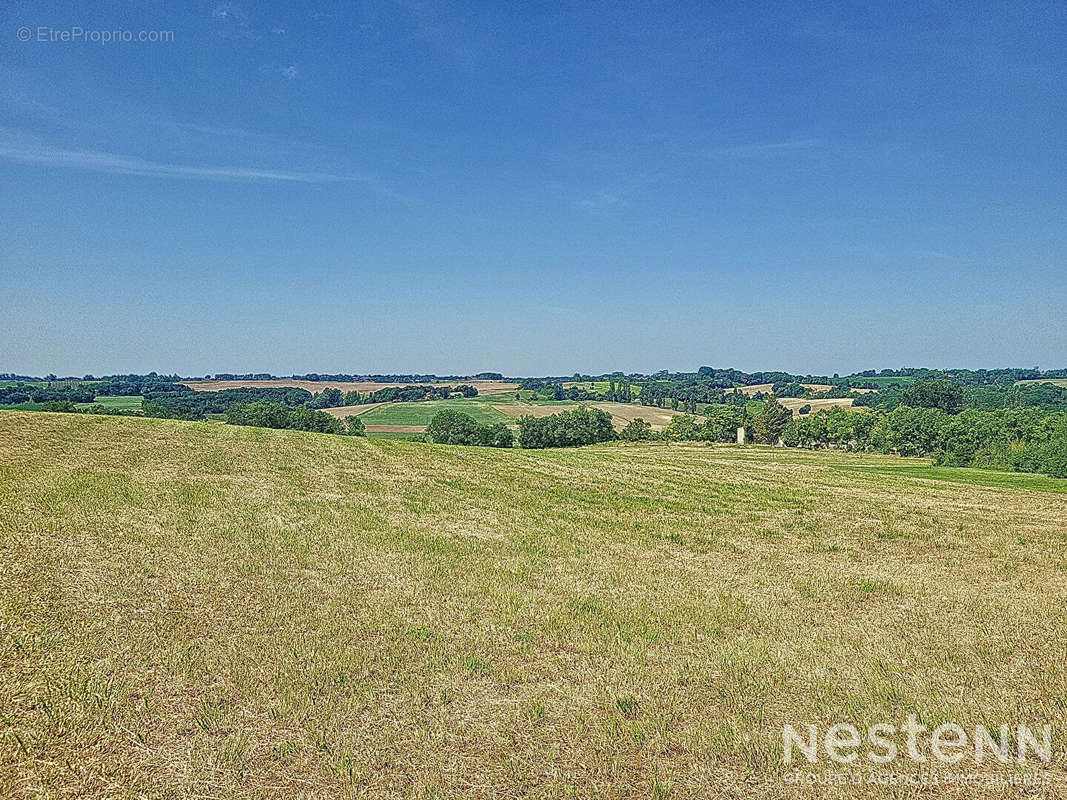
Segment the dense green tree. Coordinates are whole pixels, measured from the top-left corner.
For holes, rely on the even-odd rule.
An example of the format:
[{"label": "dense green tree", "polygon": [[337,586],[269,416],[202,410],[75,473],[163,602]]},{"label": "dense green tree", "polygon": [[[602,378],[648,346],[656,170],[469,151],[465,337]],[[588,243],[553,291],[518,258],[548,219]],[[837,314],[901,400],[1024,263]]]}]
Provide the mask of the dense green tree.
[{"label": "dense green tree", "polygon": [[341,391],[335,388],[329,388],[316,395],[307,403],[307,407],[313,409],[321,409],[337,407],[345,404],[344,397]]},{"label": "dense green tree", "polygon": [[707,441],[720,442],[736,442],[736,431],[742,424],[742,411],[735,406],[729,405],[712,405],[705,409],[705,420],[703,424],[700,438]]},{"label": "dense green tree", "polygon": [[662,433],[664,439],[670,441],[694,441],[701,438],[702,430],[696,419],[689,415],[674,415]]},{"label": "dense green tree", "polygon": [[630,421],[622,430],[619,435],[622,440],[627,441],[639,441],[651,439],[653,434],[650,424],[642,418],[637,418]]},{"label": "dense green tree", "polygon": [[773,397],[770,397],[764,401],[763,409],[755,418],[752,424],[754,440],[761,443],[770,444],[777,444],[784,434],[786,427],[792,419],[792,414]]},{"label": "dense green tree", "polygon": [[964,395],[962,386],[946,379],[928,381],[921,381],[908,386],[901,392],[901,405],[917,408],[934,408],[939,409],[949,414],[956,414],[963,410],[964,404]]}]

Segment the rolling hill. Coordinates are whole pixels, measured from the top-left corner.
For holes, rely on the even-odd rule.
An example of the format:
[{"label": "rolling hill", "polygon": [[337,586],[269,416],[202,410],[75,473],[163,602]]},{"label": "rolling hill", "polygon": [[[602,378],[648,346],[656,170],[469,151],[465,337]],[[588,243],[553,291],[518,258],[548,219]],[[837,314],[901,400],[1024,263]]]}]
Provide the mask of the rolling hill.
[{"label": "rolling hill", "polygon": [[[998,487],[998,473],[933,468],[916,459],[747,447],[653,444],[533,451],[463,448],[139,418],[0,411],[0,796],[415,797],[592,796],[633,797],[827,797],[836,790],[783,782],[782,724],[893,721],[915,712],[928,724],[1051,723],[1057,753],[1067,730],[1067,556],[1063,547],[1067,497],[1053,480],[1017,474]],[[1065,766],[1056,761],[1042,770],[1061,787]],[[891,797],[895,788],[870,785],[865,796]]]}]

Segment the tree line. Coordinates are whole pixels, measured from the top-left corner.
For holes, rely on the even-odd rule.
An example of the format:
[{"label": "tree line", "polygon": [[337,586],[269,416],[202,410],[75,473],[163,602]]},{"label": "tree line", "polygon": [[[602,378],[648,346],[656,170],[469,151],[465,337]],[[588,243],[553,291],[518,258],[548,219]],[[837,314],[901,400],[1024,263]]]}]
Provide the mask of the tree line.
[{"label": "tree line", "polygon": [[291,406],[281,403],[265,401],[256,401],[249,403],[233,405],[226,411],[226,422],[229,424],[277,429],[288,429],[321,433],[358,436],[365,436],[365,426],[358,416],[352,416],[342,419],[335,418],[322,411],[308,408],[304,406]]},{"label": "tree line", "polygon": [[[544,417],[524,416],[519,419],[517,444],[524,449],[536,449],[579,446],[618,439],[609,414],[601,410],[581,407]],[[513,434],[504,423],[480,424],[468,415],[453,409],[445,409],[435,415],[427,428],[426,436],[433,443],[511,448],[517,442]]]},{"label": "tree line", "polygon": [[899,405],[888,411],[877,406],[863,413],[836,407],[796,417],[771,397],[755,415],[726,406],[712,406],[703,425],[689,415],[676,415],[660,435],[631,423],[622,433],[622,439],[656,438],[671,440],[733,441],[738,426],[746,425],[746,441],[812,449],[830,448],[932,458],[934,465],[973,467],[1046,474],[1051,477],[1067,478],[1067,411],[1048,411],[1039,407],[1001,408],[991,411],[965,409],[952,413],[936,406],[922,407]]}]

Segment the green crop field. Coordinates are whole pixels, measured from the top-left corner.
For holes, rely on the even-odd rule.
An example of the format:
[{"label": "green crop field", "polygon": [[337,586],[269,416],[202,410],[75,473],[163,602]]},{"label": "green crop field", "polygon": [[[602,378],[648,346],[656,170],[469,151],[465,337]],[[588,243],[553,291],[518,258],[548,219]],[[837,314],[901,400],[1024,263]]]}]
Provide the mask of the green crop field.
[{"label": "green crop field", "polygon": [[94,399],[93,403],[82,403],[76,404],[77,408],[82,409],[90,409],[95,405],[101,406],[106,408],[132,410],[142,409],[142,398],[139,394],[133,396],[99,396]]},{"label": "green crop field", "polygon": [[[651,444],[532,451],[465,448],[141,418],[0,411],[0,797],[790,798],[859,797],[850,786],[785,780],[781,726],[895,723],[914,713],[927,725],[1050,724],[1055,754],[1067,745],[1067,497],[1051,482],[998,486],[916,459],[751,447]],[[1060,757],[1036,767],[1051,789],[1031,796],[1063,796],[1067,768]],[[922,797],[1001,797],[994,789],[942,785],[922,790]],[[917,797],[888,782],[865,784],[864,797]],[[843,768],[826,760],[804,768],[829,779]],[[991,762],[980,773],[1011,776],[1021,767]],[[864,764],[857,768],[889,777],[904,767]]]},{"label": "green crop field", "polygon": [[493,408],[486,402],[477,402],[478,398],[458,399],[392,403],[376,407],[360,415],[360,419],[367,425],[427,425],[438,412],[445,409],[454,409],[467,414],[480,423],[513,422],[512,418]]}]

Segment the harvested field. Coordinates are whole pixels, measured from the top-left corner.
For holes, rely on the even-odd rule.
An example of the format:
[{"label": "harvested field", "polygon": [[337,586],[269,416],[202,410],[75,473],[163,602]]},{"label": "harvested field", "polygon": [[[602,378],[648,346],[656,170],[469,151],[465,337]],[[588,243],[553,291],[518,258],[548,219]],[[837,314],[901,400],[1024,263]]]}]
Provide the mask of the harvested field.
[{"label": "harvested field", "polygon": [[425,426],[419,425],[365,425],[366,433],[420,433],[425,431]]},{"label": "harvested field", "polygon": [[360,415],[377,407],[384,405],[384,403],[369,403],[364,404],[345,406],[341,406],[323,409],[326,413],[337,418],[343,418]]},{"label": "harvested field", "polygon": [[[673,416],[686,414],[686,412],[679,410],[664,409],[636,404],[615,403],[607,402],[589,402],[583,404],[594,408],[598,408],[611,414],[615,429],[621,429],[634,419],[641,418],[650,424],[653,430],[662,430],[671,420]],[[704,416],[689,414],[699,422],[703,424]]]},{"label": "harvested field", "polygon": [[541,403],[527,403],[516,401],[511,403],[504,404],[492,403],[493,408],[509,416],[517,419],[523,416],[543,417],[548,416],[564,411],[571,410],[579,406],[579,403],[560,402],[555,404]]},{"label": "harvested field", "polygon": [[[670,421],[673,416],[682,414],[686,412],[631,404],[606,402],[590,402],[585,401],[578,403],[551,405],[528,404],[526,403],[494,404],[494,408],[514,418],[525,416],[544,417],[572,409],[580,405],[604,410],[612,416],[613,425],[617,430],[621,429],[634,419],[641,418],[650,424],[653,430],[662,430]],[[690,415],[703,423],[704,417],[700,415]]]},{"label": "harvested field", "polygon": [[[768,383],[737,387],[742,392],[749,395],[754,395],[757,393],[770,394],[774,384]],[[825,392],[832,387],[828,385],[802,383],[803,387],[813,392]],[[860,394],[875,391],[874,389],[865,389],[858,388],[850,390]]]}]

